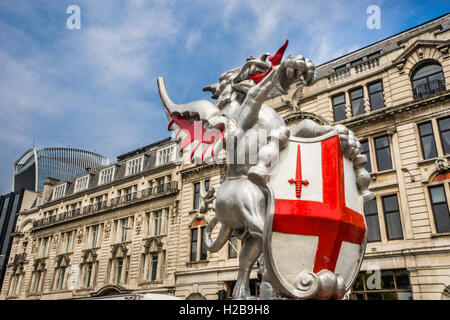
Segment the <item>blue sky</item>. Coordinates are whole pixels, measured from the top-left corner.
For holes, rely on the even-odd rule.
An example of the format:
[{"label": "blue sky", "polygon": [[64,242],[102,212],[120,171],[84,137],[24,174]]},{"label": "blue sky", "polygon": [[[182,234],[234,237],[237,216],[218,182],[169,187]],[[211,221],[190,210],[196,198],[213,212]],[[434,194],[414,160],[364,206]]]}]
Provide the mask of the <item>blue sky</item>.
[{"label": "blue sky", "polygon": [[[414,26],[450,12],[450,2],[438,1],[327,1],[219,0],[215,1],[109,0],[1,0],[0,8],[0,195],[11,190],[13,162],[35,142],[36,146],[69,146],[95,151],[106,156],[112,161],[119,155],[169,136],[167,125],[157,92],[156,78],[160,75],[165,77],[168,90],[174,101],[180,103],[210,97],[200,89],[216,81],[220,73],[241,65],[249,55],[257,56],[266,51],[274,53],[286,39],[291,40],[286,54],[307,56],[317,65]],[[68,30],[66,8],[73,3],[81,8],[81,30]],[[381,29],[369,30],[366,25],[368,5],[377,4],[381,9]]]}]

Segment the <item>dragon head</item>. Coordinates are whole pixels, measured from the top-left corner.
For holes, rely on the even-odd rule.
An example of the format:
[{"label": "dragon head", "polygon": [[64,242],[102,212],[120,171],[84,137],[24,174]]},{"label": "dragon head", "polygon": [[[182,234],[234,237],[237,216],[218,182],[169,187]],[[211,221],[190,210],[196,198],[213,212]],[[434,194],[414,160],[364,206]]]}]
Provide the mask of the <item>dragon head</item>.
[{"label": "dragon head", "polygon": [[[219,82],[205,87],[202,91],[210,91],[212,94],[211,98],[218,99],[219,108],[222,103],[220,102],[229,100],[233,92],[239,92],[245,95],[251,88],[257,84],[272,71],[272,69],[280,63],[285,50],[288,44],[288,39],[282,46],[273,57],[268,53],[264,53],[258,58],[251,56],[247,58],[243,66],[223,73],[219,78]],[[271,64],[266,62],[267,57]]]}]

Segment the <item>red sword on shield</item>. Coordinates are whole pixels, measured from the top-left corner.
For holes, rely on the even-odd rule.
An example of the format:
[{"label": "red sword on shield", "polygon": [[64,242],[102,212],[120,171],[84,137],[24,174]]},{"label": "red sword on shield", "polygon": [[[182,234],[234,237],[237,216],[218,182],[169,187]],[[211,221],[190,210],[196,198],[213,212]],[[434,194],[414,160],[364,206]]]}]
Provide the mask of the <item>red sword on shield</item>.
[{"label": "red sword on shield", "polygon": [[297,157],[296,174],[296,178],[294,179],[290,179],[287,181],[291,184],[295,183],[296,191],[296,197],[299,198],[301,197],[301,193],[302,185],[306,185],[305,186],[309,185],[309,184],[308,180],[302,180],[301,164],[301,160],[300,145],[298,145],[297,148]]}]

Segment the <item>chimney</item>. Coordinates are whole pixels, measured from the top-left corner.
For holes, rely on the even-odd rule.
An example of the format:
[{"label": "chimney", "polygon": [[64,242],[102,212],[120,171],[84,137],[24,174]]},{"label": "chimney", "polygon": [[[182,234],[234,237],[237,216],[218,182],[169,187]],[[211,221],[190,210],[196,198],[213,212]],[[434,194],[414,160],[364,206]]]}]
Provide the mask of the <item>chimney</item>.
[{"label": "chimney", "polygon": [[42,194],[42,203],[40,204],[44,204],[50,201],[52,194],[54,188],[56,184],[58,184],[60,180],[54,178],[48,177],[46,177],[44,182],[44,186]]}]

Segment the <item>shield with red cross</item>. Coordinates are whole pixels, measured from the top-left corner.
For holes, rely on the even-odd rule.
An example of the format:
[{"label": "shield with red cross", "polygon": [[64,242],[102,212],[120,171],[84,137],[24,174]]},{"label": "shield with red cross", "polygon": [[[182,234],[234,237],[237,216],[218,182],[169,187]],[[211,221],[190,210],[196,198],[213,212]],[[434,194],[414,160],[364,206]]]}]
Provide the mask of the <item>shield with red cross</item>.
[{"label": "shield with red cross", "polygon": [[264,233],[264,251],[266,267],[274,286],[287,295],[297,298],[310,298],[301,290],[298,277],[300,273],[318,274],[322,270],[328,270],[343,279],[346,291],[350,289],[360,268],[366,242],[366,226],[362,208],[362,200],[358,192],[352,161],[342,155],[338,133],[332,132],[318,138],[303,138],[291,137],[287,146],[281,151],[279,164],[273,171],[268,184],[270,192],[268,212]]}]

